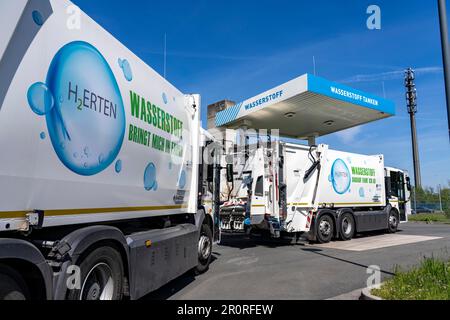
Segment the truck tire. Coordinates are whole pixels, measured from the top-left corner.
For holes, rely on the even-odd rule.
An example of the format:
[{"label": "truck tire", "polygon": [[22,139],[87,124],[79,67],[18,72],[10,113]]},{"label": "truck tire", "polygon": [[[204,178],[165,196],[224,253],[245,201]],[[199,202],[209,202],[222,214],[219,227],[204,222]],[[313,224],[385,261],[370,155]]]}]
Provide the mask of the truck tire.
[{"label": "truck tire", "polygon": [[0,301],[9,300],[27,300],[29,297],[29,293],[28,288],[25,281],[21,275],[11,267],[1,264],[0,265]]},{"label": "truck tire", "polygon": [[341,215],[339,222],[340,229],[339,236],[342,241],[347,241],[352,239],[355,233],[355,222],[353,217],[351,213],[347,212]]},{"label": "truck tire", "polygon": [[390,209],[388,220],[388,232],[391,233],[396,233],[398,228],[399,221],[399,217],[397,211],[392,209],[391,211]]},{"label": "truck tire", "polygon": [[194,274],[197,275],[201,274],[207,271],[209,267],[210,261],[211,263],[212,245],[213,241],[212,232],[210,228],[207,224],[203,224],[201,227],[199,239],[198,244],[198,265],[194,269]]},{"label": "truck tire", "polygon": [[79,263],[81,276],[80,289],[69,290],[67,298],[70,300],[121,300],[123,291],[123,285],[124,271],[121,254],[115,249],[108,246],[104,246],[96,249],[91,252]]},{"label": "truck tire", "polygon": [[334,232],[334,223],[332,218],[328,215],[321,215],[317,221],[316,226],[316,239],[318,243],[326,243],[330,242],[333,236]]}]

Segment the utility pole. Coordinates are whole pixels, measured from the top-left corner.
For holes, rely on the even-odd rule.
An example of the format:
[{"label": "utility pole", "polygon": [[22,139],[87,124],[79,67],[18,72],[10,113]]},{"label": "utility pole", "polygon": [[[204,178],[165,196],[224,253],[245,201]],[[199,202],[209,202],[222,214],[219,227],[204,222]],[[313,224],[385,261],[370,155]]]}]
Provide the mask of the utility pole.
[{"label": "utility pole", "polygon": [[447,115],[448,120],[449,140],[450,138],[450,54],[448,34],[448,26],[446,6],[446,0],[438,0],[439,17],[442,48],[443,63],[444,67],[444,72],[446,93]]},{"label": "utility pole", "polygon": [[316,63],[315,56],[313,56],[313,68],[314,76],[316,76]]},{"label": "utility pole", "polygon": [[420,165],[418,145],[417,137],[416,122],[415,116],[417,112],[417,92],[414,81],[415,81],[415,72],[409,67],[405,72],[405,78],[406,96],[408,112],[410,114],[411,132],[412,138],[413,160],[414,168],[415,186],[419,188],[422,186],[421,179]]},{"label": "utility pole", "polygon": [[440,212],[443,212],[442,202],[441,193],[441,186],[439,183],[439,198],[440,208]]}]

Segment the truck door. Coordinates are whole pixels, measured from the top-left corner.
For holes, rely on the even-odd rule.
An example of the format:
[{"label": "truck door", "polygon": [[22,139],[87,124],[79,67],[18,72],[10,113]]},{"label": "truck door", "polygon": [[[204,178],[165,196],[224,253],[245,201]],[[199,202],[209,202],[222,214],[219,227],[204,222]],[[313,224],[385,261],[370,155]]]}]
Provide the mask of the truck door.
[{"label": "truck door", "polygon": [[261,223],[264,219],[264,215],[266,214],[266,210],[268,191],[268,186],[266,180],[265,169],[265,165],[264,152],[262,147],[256,151],[255,157],[253,158],[252,169],[253,182],[251,195],[250,208],[250,216],[251,224],[256,225]]},{"label": "truck door", "polygon": [[391,171],[391,188],[392,194],[398,198],[398,205],[400,213],[400,220],[401,222],[405,222],[407,221],[406,210],[406,204],[409,199],[406,198],[406,183],[405,178],[403,172],[393,171]]}]

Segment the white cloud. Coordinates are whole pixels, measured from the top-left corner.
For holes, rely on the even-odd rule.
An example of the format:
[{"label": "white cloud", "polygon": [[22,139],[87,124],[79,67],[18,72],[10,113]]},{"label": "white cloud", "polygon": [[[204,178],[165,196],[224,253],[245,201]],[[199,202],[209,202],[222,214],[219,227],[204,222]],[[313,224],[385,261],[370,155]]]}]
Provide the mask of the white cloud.
[{"label": "white cloud", "polygon": [[356,137],[361,133],[362,129],[362,128],[360,125],[359,127],[355,127],[336,133],[336,135],[342,142],[347,144],[350,143],[354,142]]},{"label": "white cloud", "polygon": [[[399,70],[395,71],[371,74],[364,74],[356,75],[346,79],[342,80],[338,82],[345,83],[373,82],[403,79],[405,70]],[[425,67],[421,68],[414,69],[417,75],[434,74],[441,74],[443,71],[442,67]]]}]

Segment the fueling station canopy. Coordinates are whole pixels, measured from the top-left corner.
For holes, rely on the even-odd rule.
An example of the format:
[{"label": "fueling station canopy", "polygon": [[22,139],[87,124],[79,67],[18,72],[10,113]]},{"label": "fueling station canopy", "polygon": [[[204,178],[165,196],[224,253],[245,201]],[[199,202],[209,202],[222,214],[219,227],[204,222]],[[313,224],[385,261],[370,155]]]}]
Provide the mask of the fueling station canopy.
[{"label": "fueling station canopy", "polygon": [[255,129],[279,129],[280,136],[304,139],[322,136],[374,121],[390,117],[395,115],[395,104],[391,101],[309,74],[306,74],[237,104],[216,114],[216,127],[223,127],[233,129],[244,127]]}]

